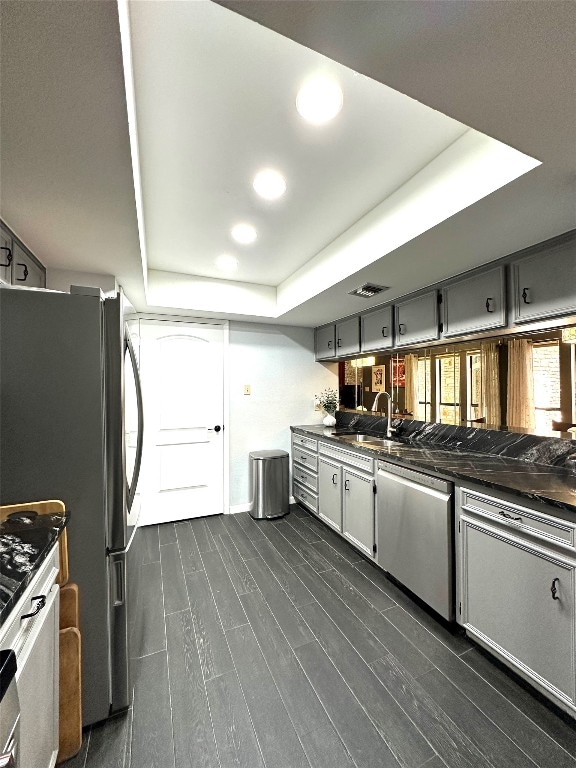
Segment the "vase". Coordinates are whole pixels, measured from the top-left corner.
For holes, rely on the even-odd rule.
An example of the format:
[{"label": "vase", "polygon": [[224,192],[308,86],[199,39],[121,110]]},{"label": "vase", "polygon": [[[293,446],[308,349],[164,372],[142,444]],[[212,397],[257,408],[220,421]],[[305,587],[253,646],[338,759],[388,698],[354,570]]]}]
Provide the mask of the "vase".
[{"label": "vase", "polygon": [[330,427],[335,426],[336,422],[336,420],[333,414],[327,413],[325,417],[323,419],[323,423],[325,426]]}]

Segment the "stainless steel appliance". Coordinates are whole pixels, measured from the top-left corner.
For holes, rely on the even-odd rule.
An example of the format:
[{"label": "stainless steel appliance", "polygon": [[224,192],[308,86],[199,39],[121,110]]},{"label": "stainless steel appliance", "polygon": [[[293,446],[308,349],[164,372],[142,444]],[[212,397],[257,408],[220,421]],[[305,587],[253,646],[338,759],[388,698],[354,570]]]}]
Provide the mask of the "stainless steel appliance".
[{"label": "stainless steel appliance", "polygon": [[19,768],[19,732],[20,710],[18,693],[16,683],[16,673],[17,669],[16,656],[13,650],[2,650],[0,654],[0,768]]},{"label": "stainless steel appliance", "polygon": [[376,532],[377,552],[376,561],[380,566],[443,617],[451,622],[454,617],[453,485],[449,482],[411,469],[385,462],[378,462]]},{"label": "stainless steel appliance", "polygon": [[72,287],[70,293],[12,288],[0,288],[0,491],[2,503],[16,503],[33,499],[62,498],[72,515],[68,530],[71,579],[79,584],[82,645],[83,725],[98,721],[129,706],[131,700],[128,637],[133,624],[127,574],[138,547],[135,539],[139,505],[137,485],[142,453],[142,403],[137,362],[138,318],[123,293],[104,299],[98,289]]}]

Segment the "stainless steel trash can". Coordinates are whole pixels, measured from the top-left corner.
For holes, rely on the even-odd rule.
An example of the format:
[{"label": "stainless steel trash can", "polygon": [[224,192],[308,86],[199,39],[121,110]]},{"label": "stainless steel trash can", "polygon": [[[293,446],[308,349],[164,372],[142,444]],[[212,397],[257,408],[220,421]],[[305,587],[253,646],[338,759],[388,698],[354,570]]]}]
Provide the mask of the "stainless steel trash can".
[{"label": "stainless steel trash can", "polygon": [[289,456],[287,452],[282,450],[263,450],[261,451],[250,452],[250,480],[251,516],[256,519],[281,517],[287,514],[289,510]]}]

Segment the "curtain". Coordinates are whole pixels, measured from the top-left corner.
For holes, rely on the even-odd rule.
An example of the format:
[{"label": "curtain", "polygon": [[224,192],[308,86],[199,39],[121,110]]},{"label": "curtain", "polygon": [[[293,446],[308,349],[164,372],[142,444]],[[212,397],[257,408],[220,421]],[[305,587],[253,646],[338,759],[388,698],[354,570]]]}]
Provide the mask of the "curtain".
[{"label": "curtain", "polygon": [[487,425],[500,426],[501,422],[500,390],[499,371],[499,360],[498,345],[493,342],[482,342],[481,347],[482,395],[482,407],[481,412],[485,417]]},{"label": "curtain", "polygon": [[405,365],[405,410],[412,414],[414,419],[418,418],[418,354],[409,354],[404,357]]},{"label": "curtain", "polygon": [[507,386],[508,392],[507,415],[507,426],[534,430],[535,424],[533,366],[532,351],[532,342],[525,339],[513,339],[508,342],[508,371]]}]

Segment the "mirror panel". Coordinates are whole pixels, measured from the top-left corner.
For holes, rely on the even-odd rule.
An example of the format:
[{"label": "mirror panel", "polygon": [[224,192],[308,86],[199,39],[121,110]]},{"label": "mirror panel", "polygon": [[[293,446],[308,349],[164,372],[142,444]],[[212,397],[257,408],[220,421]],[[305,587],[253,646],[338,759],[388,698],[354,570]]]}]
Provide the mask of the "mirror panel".
[{"label": "mirror panel", "polygon": [[[391,397],[394,416],[454,425],[477,425],[540,434],[564,433],[565,437],[576,437],[576,328],[556,330],[433,346],[408,352],[385,353],[340,363],[340,389],[341,407],[350,410],[373,412],[378,392],[387,391]],[[521,424],[523,417],[508,408],[508,393],[524,375],[515,375],[517,363],[514,356],[508,361],[508,344],[513,339],[523,339],[524,361],[529,369],[526,400],[533,401],[531,424]],[[378,397],[376,412],[386,414],[388,407],[387,397]]]}]

